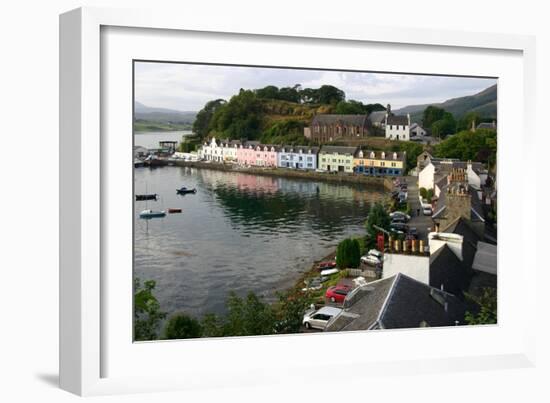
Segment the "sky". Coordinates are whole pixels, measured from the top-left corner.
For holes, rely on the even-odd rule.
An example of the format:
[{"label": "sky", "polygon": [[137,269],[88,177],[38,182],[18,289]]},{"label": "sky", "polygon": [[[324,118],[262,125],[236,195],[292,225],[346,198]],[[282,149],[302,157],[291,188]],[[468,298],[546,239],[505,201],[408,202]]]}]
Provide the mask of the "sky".
[{"label": "sky", "polygon": [[231,66],[214,66],[195,64],[182,64],[155,62],[135,62],[135,100],[147,106],[173,109],[181,111],[198,111],[210,100],[221,98],[226,100],[238,93],[240,89],[256,89],[271,85],[282,87],[293,86],[300,83],[303,88],[317,88],[323,85],[332,85],[344,91],[347,101],[351,99],[367,103],[391,104],[393,110],[409,105],[442,102],[448,99],[468,95],[472,95],[496,83],[497,79],[461,77],[333,71]]}]

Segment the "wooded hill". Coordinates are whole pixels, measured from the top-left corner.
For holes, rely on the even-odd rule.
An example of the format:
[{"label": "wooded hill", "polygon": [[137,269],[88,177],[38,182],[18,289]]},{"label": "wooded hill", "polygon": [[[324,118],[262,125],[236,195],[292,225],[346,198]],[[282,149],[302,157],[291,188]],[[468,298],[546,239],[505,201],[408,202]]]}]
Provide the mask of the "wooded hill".
[{"label": "wooded hill", "polygon": [[454,118],[458,120],[471,112],[475,112],[484,120],[497,119],[497,86],[496,84],[476,94],[469,96],[454,98],[441,103],[412,105],[393,111],[397,114],[405,114],[410,113],[412,121],[421,122],[423,111],[429,106],[435,106],[453,114]]}]

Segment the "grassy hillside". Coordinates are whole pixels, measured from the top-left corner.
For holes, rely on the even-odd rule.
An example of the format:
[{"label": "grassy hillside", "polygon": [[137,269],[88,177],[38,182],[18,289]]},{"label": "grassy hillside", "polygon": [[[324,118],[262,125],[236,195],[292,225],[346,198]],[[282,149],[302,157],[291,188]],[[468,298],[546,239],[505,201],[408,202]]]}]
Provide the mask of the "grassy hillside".
[{"label": "grassy hillside", "polygon": [[396,114],[403,114],[410,113],[412,121],[421,122],[423,111],[430,105],[442,108],[453,114],[456,119],[463,117],[467,112],[474,111],[480,113],[481,117],[485,119],[496,119],[497,111],[497,86],[494,85],[474,95],[450,99],[442,103],[413,105],[402,108],[395,111]]},{"label": "grassy hillside", "polygon": [[146,106],[136,101],[134,105],[134,109],[135,131],[162,131],[185,130],[190,130],[196,117],[196,112],[188,111],[180,111],[163,108],[157,108]]}]

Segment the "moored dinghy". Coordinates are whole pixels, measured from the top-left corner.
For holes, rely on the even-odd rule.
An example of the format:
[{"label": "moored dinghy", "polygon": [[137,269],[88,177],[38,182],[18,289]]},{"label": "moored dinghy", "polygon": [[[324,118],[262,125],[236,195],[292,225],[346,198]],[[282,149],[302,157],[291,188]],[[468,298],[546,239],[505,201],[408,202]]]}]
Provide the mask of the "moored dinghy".
[{"label": "moored dinghy", "polygon": [[139,216],[144,219],[155,218],[163,217],[167,214],[166,213],[165,211],[156,211],[148,209],[146,209],[141,212]]},{"label": "moored dinghy", "polygon": [[169,214],[180,213],[182,212],[182,209],[180,208],[168,208],[167,210]]},{"label": "moored dinghy", "polygon": [[197,192],[196,188],[190,189],[189,189],[184,186],[179,189],[178,189],[175,191],[179,194],[184,194],[195,193]]}]

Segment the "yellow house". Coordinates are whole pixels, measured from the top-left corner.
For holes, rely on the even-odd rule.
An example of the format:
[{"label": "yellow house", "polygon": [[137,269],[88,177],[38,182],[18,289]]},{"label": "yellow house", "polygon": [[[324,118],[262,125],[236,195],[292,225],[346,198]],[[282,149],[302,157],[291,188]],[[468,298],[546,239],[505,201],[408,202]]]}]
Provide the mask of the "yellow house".
[{"label": "yellow house", "polygon": [[353,173],[353,163],[354,157],[357,147],[335,146],[323,146],[318,156],[318,167],[323,170],[330,172],[340,172]]},{"label": "yellow house", "polygon": [[358,174],[362,174],[370,176],[400,176],[405,174],[406,162],[406,152],[390,152],[380,151],[362,150],[360,149],[355,152],[353,163],[353,171]]}]

